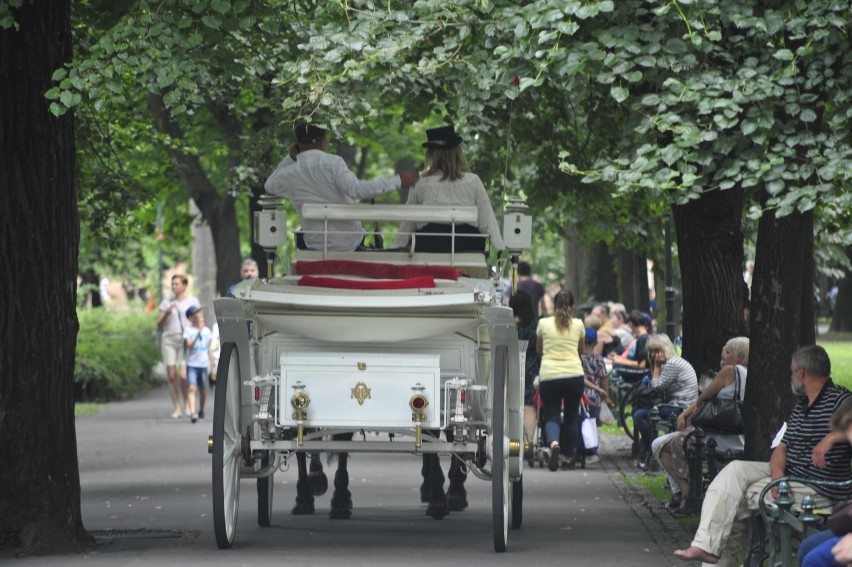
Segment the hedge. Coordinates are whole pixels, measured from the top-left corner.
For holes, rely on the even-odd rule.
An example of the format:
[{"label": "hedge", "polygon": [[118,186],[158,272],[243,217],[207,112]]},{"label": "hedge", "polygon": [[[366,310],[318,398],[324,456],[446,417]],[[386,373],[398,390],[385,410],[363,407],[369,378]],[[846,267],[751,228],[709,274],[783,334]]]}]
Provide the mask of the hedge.
[{"label": "hedge", "polygon": [[160,356],[154,331],[156,324],[156,313],[108,310],[102,308],[78,310],[77,314],[80,326],[78,334],[75,367],[76,401],[103,402],[126,398],[154,384],[153,369]]}]

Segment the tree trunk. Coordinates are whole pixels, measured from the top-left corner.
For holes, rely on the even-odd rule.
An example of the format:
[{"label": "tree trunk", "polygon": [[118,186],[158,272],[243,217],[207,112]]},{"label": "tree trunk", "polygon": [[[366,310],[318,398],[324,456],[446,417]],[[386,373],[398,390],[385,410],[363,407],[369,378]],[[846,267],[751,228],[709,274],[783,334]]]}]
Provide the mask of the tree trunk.
[{"label": "tree trunk", "polygon": [[589,271],[588,285],[591,293],[599,302],[619,300],[617,280],[615,269],[616,259],[605,242],[600,242],[594,245],[593,250],[588,263]]},{"label": "tree trunk", "polygon": [[71,60],[70,0],[57,0],[48,7],[29,2],[11,12],[21,29],[0,29],[0,240],[0,302],[0,456],[0,548],[5,554],[71,552],[91,542],[82,525],[74,411],[74,361],[78,325],[75,309],[79,223],[74,185],[75,153],[72,113],[56,118],[50,112],[44,94],[52,85],[52,73]]},{"label": "tree trunk", "polygon": [[565,281],[566,289],[572,292],[577,305],[584,303],[587,299],[586,291],[583,285],[582,268],[584,264],[585,251],[576,239],[572,238],[569,231],[563,231],[564,240],[563,250],[565,265]]},{"label": "tree trunk", "polygon": [[794,401],[790,386],[790,362],[793,351],[802,345],[814,344],[813,261],[813,217],[811,212],[803,214],[797,212],[777,220],[772,212],[766,212],[759,222],[751,305],[751,337],[748,376],[744,409],[747,457],[754,459],[764,458],[770,442],[790,412]]},{"label": "tree trunk", "polygon": [[[848,332],[852,331],[852,278],[850,274],[837,283],[838,289],[836,301],[833,311],[830,328],[830,332]],[[848,257],[852,258],[852,248],[847,248],[846,252]]]},{"label": "tree trunk", "polygon": [[647,274],[647,260],[644,254],[626,250],[621,250],[618,259],[620,296],[628,311],[637,309],[643,312],[649,312],[649,290]]},{"label": "tree trunk", "polygon": [[682,290],[683,312],[682,330],[683,340],[683,357],[691,363],[699,375],[718,370],[721,350],[728,339],[748,334],[743,312],[748,295],[741,268],[744,255],[742,226],[743,189],[707,192],[700,199],[672,208],[677,241]]}]

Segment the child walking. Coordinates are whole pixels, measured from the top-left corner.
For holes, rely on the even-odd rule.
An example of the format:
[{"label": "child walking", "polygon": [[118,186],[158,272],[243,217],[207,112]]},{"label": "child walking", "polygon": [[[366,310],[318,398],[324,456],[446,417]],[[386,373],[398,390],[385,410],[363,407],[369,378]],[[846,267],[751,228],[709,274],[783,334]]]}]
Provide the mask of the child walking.
[{"label": "child walking", "polygon": [[[206,399],[206,393],[210,364],[208,351],[212,336],[211,331],[205,326],[203,312],[199,306],[191,306],[185,311],[189,324],[184,330],[183,337],[185,341],[187,354],[186,358],[188,391],[188,398],[187,402],[192,423],[196,423],[198,419],[204,419],[204,407]],[[199,395],[199,404],[196,406],[196,391]]]}]

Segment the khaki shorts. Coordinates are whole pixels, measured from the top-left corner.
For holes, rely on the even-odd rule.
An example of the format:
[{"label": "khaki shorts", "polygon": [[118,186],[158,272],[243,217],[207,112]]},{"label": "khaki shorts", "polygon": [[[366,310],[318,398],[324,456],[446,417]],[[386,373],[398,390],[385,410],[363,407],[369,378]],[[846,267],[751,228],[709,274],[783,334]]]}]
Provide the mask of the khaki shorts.
[{"label": "khaki shorts", "polygon": [[173,334],[161,336],[161,350],[163,359],[166,366],[172,366],[177,367],[185,364],[184,347],[183,335]]}]

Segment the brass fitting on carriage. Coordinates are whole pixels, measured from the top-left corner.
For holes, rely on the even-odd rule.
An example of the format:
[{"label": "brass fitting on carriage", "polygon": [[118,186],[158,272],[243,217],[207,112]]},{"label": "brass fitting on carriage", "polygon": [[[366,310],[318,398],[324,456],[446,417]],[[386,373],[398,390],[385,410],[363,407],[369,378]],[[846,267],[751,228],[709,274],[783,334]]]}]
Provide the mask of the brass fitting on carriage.
[{"label": "brass fitting on carriage", "polygon": [[307,418],[307,408],[310,403],[310,399],[307,394],[303,391],[304,386],[300,381],[292,388],[297,391],[291,396],[290,403],[294,410],[292,415],[293,419],[297,421],[297,445],[301,447],[304,441],[304,422]]},{"label": "brass fitting on carriage", "polygon": [[422,444],[422,423],[426,418],[426,410],[429,404],[426,396],[422,393],[423,387],[418,385],[412,388],[416,393],[409,399],[409,405],[412,411],[412,420],[415,424],[415,444],[416,448],[420,448]]}]

